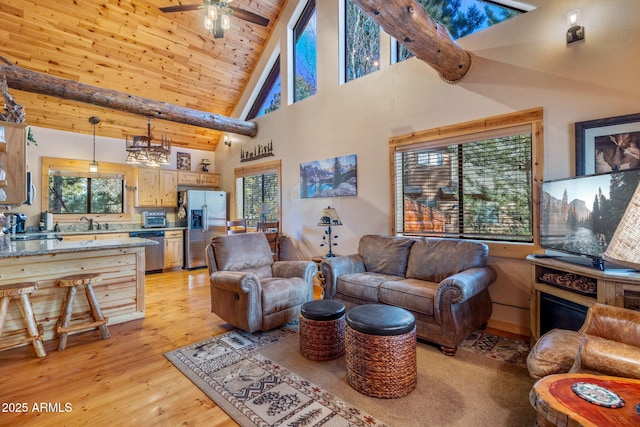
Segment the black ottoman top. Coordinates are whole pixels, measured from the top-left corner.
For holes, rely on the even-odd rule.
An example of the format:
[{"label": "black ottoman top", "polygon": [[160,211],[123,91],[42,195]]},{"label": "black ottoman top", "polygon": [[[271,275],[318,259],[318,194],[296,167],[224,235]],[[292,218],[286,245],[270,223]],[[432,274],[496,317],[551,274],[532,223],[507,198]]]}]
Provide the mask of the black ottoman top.
[{"label": "black ottoman top", "polygon": [[326,300],[315,300],[304,303],[301,307],[301,312],[302,316],[309,320],[324,321],[334,320],[343,316],[345,312],[345,305],[339,301],[331,300]]},{"label": "black ottoman top", "polygon": [[402,308],[398,307],[380,304],[369,304],[355,307],[348,311],[346,317],[347,324],[353,329],[364,334],[388,336],[405,334],[411,332],[415,325],[415,316],[410,312]]}]

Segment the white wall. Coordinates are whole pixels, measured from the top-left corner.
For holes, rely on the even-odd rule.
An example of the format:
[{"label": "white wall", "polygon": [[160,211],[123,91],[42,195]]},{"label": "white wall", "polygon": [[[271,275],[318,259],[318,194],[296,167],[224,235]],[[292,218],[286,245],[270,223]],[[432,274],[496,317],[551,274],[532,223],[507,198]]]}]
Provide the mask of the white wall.
[{"label": "white wall", "polygon": [[[38,145],[30,144],[27,149],[27,170],[32,172],[36,186],[37,196],[31,206],[24,205],[13,209],[17,212],[21,212],[27,215],[27,226],[37,226],[40,218],[40,212],[48,208],[41,206],[40,196],[43,190],[41,186],[41,157],[52,157],[85,160],[91,161],[93,154],[93,134],[80,134],[32,126],[32,132]],[[126,157],[125,140],[103,137],[96,135],[96,163],[105,162],[120,163],[125,164]],[[191,153],[192,170],[199,170],[201,159],[206,158],[214,163],[215,153],[199,150],[173,147],[170,158],[170,165],[162,167],[176,169],[176,152]],[[209,172],[215,172],[213,164]]]},{"label": "white wall", "polygon": [[[356,252],[359,237],[364,234],[390,232],[392,217],[388,139],[392,136],[537,107],[544,107],[544,179],[573,176],[575,165],[573,127],[574,122],[640,112],[640,79],[638,75],[640,54],[640,3],[636,0],[531,0],[538,9],[457,41],[461,46],[473,54],[473,67],[461,82],[453,84],[444,83],[432,68],[415,58],[393,65],[383,63],[380,71],[343,85],[339,84],[338,55],[338,0],[318,1],[318,94],[257,119],[259,134],[253,139],[231,135],[233,147],[218,146],[215,170],[221,174],[225,190],[233,191],[233,168],[240,166],[239,151],[272,141],[276,158],[282,159],[282,230],[297,241],[300,257],[323,254],[326,248],[319,247],[324,229],[316,225],[322,208],[330,205],[338,210],[344,225],[335,229],[339,236],[337,253]],[[357,153],[358,165],[358,197],[301,199],[299,195],[299,163]],[[522,261],[492,258],[492,264],[499,272],[499,279],[490,290],[495,303],[492,322],[509,324],[526,331],[528,327],[529,265]],[[298,2],[289,0],[237,111],[248,103],[271,53],[280,46],[282,70],[287,70],[287,25]],[[566,12],[580,8],[586,36],[584,41],[566,45]],[[283,87],[285,91],[289,80],[283,74]],[[390,57],[385,49],[381,58]],[[289,99],[286,91],[281,99]]]}]

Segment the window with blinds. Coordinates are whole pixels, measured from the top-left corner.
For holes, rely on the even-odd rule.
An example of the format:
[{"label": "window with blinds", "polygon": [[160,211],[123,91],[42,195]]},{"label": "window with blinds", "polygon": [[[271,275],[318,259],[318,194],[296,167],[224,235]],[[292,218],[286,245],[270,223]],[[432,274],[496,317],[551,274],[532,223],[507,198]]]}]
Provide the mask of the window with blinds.
[{"label": "window with blinds", "polygon": [[417,142],[394,149],[395,223],[396,234],[434,236],[517,242],[533,242],[533,229],[532,126],[528,124],[426,142]]},{"label": "window with blinds", "polygon": [[236,189],[235,195],[236,201],[236,217],[246,219],[248,227],[255,227],[258,222],[271,221],[280,221],[280,184],[279,180],[280,170],[280,162],[268,162],[263,166],[257,165],[249,169],[239,168],[235,169]]}]

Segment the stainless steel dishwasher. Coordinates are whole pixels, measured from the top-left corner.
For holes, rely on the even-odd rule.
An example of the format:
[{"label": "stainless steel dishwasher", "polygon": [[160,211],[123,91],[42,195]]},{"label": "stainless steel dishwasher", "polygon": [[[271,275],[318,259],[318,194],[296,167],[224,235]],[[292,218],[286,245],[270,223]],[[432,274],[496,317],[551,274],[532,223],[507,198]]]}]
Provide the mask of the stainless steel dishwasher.
[{"label": "stainless steel dishwasher", "polygon": [[145,246],[145,273],[156,272],[161,272],[164,267],[164,230],[144,230],[142,231],[129,232],[130,237],[138,237],[157,241],[158,245],[153,245]]}]

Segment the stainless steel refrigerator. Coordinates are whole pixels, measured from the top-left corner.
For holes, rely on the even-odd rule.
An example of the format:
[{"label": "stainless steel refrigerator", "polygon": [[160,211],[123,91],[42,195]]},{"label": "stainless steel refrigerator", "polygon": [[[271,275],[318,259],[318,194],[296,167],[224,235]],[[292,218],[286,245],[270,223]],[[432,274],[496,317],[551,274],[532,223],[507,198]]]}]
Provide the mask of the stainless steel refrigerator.
[{"label": "stainless steel refrigerator", "polygon": [[219,234],[225,234],[225,229],[227,217],[227,193],[223,191],[193,190],[187,190],[185,197],[186,210],[188,225],[185,236],[185,264],[187,269],[192,269],[206,266],[205,249],[206,245],[210,242],[213,236]]}]

